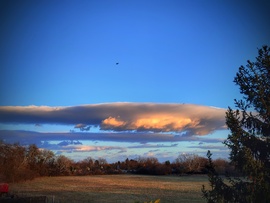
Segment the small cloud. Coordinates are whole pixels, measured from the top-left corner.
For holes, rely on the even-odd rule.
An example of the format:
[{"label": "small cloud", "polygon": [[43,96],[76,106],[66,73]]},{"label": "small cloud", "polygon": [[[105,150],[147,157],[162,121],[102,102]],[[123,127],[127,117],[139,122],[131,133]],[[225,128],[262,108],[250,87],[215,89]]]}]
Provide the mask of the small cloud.
[{"label": "small cloud", "polygon": [[126,153],[128,151],[125,149],[123,149],[118,152],[119,154],[122,153]]},{"label": "small cloud", "polygon": [[86,152],[101,151],[114,150],[118,150],[122,151],[123,149],[123,147],[106,146],[93,146],[83,145],[79,146],[69,145],[68,146],[64,146],[61,151],[64,152],[70,151],[75,152]]},{"label": "small cloud", "polygon": [[154,155],[156,154],[152,152],[151,152],[144,153],[144,156],[149,157],[157,157]]},{"label": "small cloud", "polygon": [[83,144],[79,141],[75,141],[71,140],[72,141],[63,141],[57,144],[60,146],[76,145],[81,145]]},{"label": "small cloud", "polygon": [[120,119],[112,117],[109,117],[102,121],[101,125],[101,129],[104,130],[112,130],[123,129],[124,125],[125,127],[126,122],[120,120]]},{"label": "small cloud", "polygon": [[69,142],[67,141],[63,141],[57,144],[60,146],[68,146],[69,144]]},{"label": "small cloud", "polygon": [[82,131],[89,131],[91,127],[92,126],[88,126],[85,124],[78,124],[73,127],[75,128],[79,128],[81,132]]},{"label": "small cloud", "polygon": [[146,144],[148,143],[134,146],[127,147],[130,148],[166,148],[175,147],[179,144],[164,145],[166,144]]},{"label": "small cloud", "polygon": [[77,124],[73,127],[76,128],[82,128],[86,127],[86,124]]},{"label": "small cloud", "polygon": [[160,151],[160,149],[157,149],[153,150],[148,151],[150,152],[156,152]]},{"label": "small cloud", "polygon": [[225,151],[223,150],[227,151],[229,149],[223,145],[221,146],[209,145],[205,145],[203,146],[189,146],[188,148],[200,149],[213,150],[220,150]]},{"label": "small cloud", "polygon": [[81,145],[83,144],[79,141],[72,141],[72,144],[77,145]]}]

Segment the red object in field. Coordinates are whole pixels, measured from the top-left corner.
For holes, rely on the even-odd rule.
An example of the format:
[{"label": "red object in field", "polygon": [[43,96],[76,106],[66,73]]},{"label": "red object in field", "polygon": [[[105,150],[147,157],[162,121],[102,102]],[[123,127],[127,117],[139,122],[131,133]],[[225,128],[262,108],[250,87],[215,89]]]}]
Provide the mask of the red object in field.
[{"label": "red object in field", "polygon": [[0,193],[8,193],[8,191],[9,187],[7,183],[0,183]]}]

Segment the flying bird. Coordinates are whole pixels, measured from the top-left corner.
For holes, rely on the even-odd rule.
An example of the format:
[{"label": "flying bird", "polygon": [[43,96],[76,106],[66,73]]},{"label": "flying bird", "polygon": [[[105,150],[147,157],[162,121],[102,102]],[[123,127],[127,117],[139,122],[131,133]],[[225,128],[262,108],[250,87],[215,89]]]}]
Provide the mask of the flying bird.
[{"label": "flying bird", "polygon": [[120,64],[118,63],[120,62],[116,62],[116,65]]}]

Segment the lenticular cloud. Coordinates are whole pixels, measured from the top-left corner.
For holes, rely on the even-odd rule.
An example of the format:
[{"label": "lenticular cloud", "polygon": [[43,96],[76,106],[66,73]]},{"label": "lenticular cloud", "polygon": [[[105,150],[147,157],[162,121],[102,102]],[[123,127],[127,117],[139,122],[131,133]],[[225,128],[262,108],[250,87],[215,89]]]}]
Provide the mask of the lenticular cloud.
[{"label": "lenticular cloud", "polygon": [[225,109],[188,104],[166,104],[144,103],[107,103],[105,104],[95,104],[67,107],[28,106],[27,107],[19,106],[8,106],[0,107],[0,123],[37,124],[51,124],[72,125],[76,128],[81,127],[84,129],[87,126],[99,126],[101,130],[119,131],[154,132],[181,132],[187,135],[205,135],[217,130],[225,129]]}]

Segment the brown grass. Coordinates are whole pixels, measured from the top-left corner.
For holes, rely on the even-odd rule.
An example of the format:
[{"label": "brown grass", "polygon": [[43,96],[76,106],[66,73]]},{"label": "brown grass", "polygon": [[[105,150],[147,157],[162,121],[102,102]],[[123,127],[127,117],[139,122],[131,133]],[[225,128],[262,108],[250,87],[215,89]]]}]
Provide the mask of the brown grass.
[{"label": "brown grass", "polygon": [[40,195],[46,195],[52,203],[53,197],[56,203],[61,202],[94,202],[109,202],[124,203],[147,202],[153,201],[159,198],[161,203],[170,202],[168,203],[178,202],[176,203],[186,202],[191,203],[196,202],[205,202],[201,196],[201,190],[202,184],[208,185],[207,178],[206,176],[187,176],[183,177],[173,176],[153,176],[131,175],[105,175],[101,176],[78,176],[56,177],[44,177],[29,181],[14,184],[10,184],[10,192],[19,195],[29,195],[33,196]]}]

